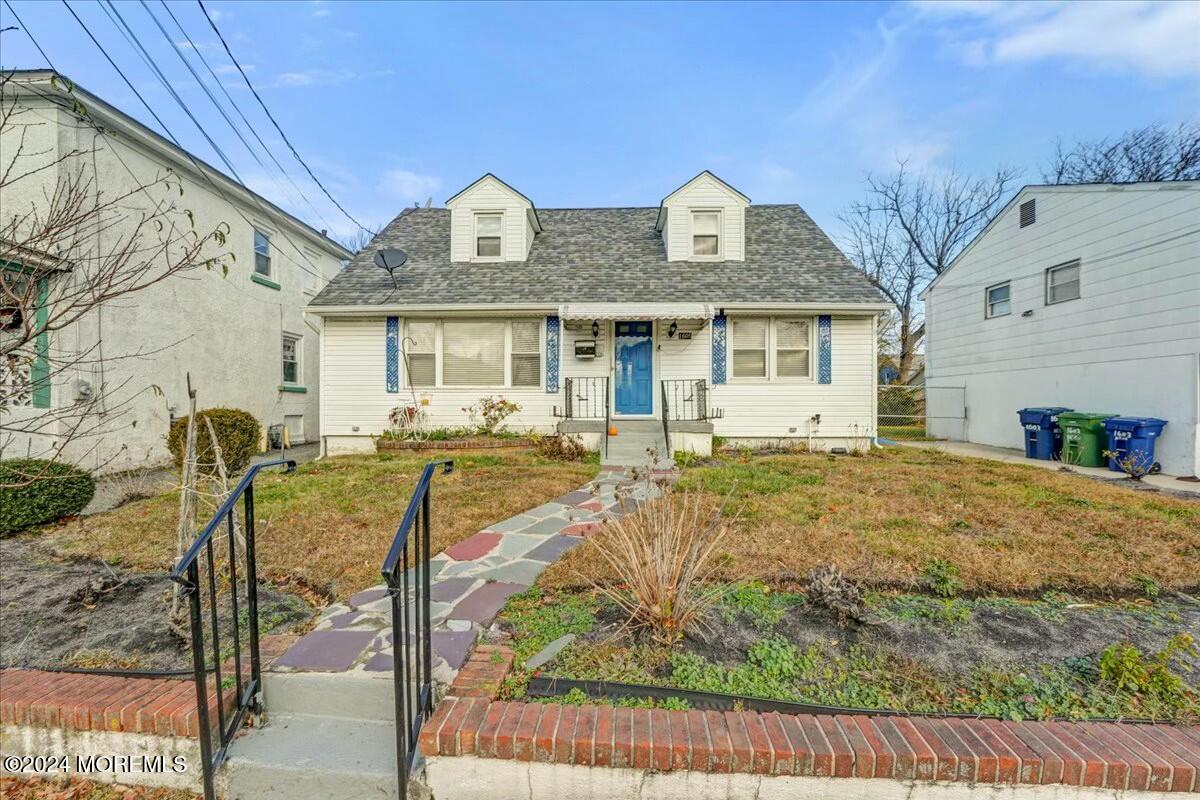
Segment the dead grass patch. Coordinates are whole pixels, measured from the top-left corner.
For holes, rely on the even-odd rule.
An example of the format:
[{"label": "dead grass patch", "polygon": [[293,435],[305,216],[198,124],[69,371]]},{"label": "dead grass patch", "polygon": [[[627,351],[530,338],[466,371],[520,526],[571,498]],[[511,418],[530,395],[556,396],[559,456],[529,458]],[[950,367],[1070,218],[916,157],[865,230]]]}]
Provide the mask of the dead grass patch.
[{"label": "dead grass patch", "polygon": [[[402,453],[332,458],[303,465],[292,476],[266,471],[256,480],[257,554],[262,577],[286,583],[295,581],[340,599],[380,581],[379,568],[408,502],[415,480],[428,460],[450,456],[455,460],[455,472],[437,477],[433,484],[432,552],[436,553],[487,526],[577,488],[595,476],[596,465],[545,460],[528,450],[492,452]],[[52,531],[45,541],[61,553],[98,558],[137,569],[166,570],[171,565],[178,494],[168,493],[99,515],[74,520]]]},{"label": "dead grass patch", "polygon": [[[1200,585],[1200,502],[1144,492],[1039,468],[955,456],[931,450],[897,447],[857,457],[800,453],[736,459],[685,469],[680,487],[702,490],[712,508],[734,487],[728,513],[738,517],[725,543],[720,578],[734,581],[750,577],[777,583],[798,583],[812,568],[832,563],[854,580],[878,587],[918,586],[925,565],[940,558],[955,565],[967,593],[1037,594],[1050,588],[1091,595],[1126,594],[1140,591],[1139,579],[1149,578],[1165,589],[1191,590]],[[594,546],[583,546],[549,568],[538,583],[547,588],[583,586],[613,577]]]}]

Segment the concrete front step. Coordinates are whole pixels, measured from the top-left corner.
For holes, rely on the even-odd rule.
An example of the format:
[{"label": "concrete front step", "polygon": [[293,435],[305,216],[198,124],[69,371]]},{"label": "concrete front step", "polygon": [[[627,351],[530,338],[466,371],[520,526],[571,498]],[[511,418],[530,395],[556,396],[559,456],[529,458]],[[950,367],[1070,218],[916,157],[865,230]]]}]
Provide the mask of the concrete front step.
[{"label": "concrete front step", "polygon": [[299,798],[319,798],[331,800],[397,799],[398,793],[395,727],[391,721],[378,721],[306,714],[284,714],[272,713],[263,727],[250,730],[233,742],[221,774],[222,796],[228,800],[295,800]]},{"label": "concrete front step", "polygon": [[269,716],[305,715],[326,716],[391,724],[395,717],[393,679],[391,671],[372,674],[297,672],[289,673],[269,672],[264,675],[264,706]]}]

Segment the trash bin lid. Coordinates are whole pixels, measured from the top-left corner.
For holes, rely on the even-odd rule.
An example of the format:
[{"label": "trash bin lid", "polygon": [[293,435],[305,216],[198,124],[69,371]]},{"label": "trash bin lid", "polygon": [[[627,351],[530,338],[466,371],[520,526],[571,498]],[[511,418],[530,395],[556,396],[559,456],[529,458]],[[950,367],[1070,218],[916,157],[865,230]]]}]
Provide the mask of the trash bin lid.
[{"label": "trash bin lid", "polygon": [[1138,428],[1162,428],[1169,422],[1158,418],[1123,416],[1118,416],[1105,420],[1105,428],[1111,430],[1128,431],[1132,431]]},{"label": "trash bin lid", "polygon": [[1097,429],[1102,427],[1104,421],[1118,416],[1118,415],[1106,413],[1084,412],[1072,411],[1059,414],[1059,422],[1060,426],[1071,426],[1090,429]]}]

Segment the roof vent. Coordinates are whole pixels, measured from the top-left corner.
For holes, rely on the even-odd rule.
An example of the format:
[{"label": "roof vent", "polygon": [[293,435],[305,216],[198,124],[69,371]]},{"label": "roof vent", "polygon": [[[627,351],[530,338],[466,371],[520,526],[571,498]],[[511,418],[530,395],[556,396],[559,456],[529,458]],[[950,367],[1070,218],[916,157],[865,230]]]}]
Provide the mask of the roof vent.
[{"label": "roof vent", "polygon": [[1020,205],[1019,209],[1020,219],[1020,227],[1023,228],[1036,223],[1036,199],[1030,199]]}]

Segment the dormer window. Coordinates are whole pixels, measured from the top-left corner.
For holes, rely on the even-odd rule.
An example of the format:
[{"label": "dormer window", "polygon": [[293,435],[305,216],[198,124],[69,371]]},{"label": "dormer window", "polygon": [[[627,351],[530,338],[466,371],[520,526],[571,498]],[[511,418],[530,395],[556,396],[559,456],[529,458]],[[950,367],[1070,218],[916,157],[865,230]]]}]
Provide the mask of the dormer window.
[{"label": "dormer window", "polygon": [[718,258],[721,253],[720,231],[721,227],[721,211],[692,211],[692,253],[694,257],[703,258]]},{"label": "dormer window", "polygon": [[480,213],[475,215],[475,258],[481,260],[500,260],[502,256],[502,239],[503,215],[499,213]]}]

